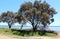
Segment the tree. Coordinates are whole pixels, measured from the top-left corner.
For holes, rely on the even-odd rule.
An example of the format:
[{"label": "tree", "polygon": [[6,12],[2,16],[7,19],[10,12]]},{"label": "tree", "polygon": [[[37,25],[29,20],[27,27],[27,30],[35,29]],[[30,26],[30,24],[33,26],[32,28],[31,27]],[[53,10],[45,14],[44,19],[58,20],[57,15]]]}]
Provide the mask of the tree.
[{"label": "tree", "polygon": [[[44,29],[47,26],[47,24],[51,24],[52,22],[54,22],[54,19],[53,16],[54,16],[54,14],[56,14],[56,12],[54,8],[50,8],[50,5],[48,3],[46,3],[46,1],[45,1],[41,3],[41,1],[36,1],[32,4],[31,2],[28,2],[21,5],[21,6],[18,12],[18,15],[17,15],[18,17],[17,18],[19,23],[20,23],[22,19],[23,20],[23,23],[25,21],[25,22],[30,21],[34,31],[37,30],[37,26],[38,26],[38,24],[40,24],[41,23],[44,26]],[[24,19],[24,20],[23,19]]]},{"label": "tree", "polygon": [[0,21],[1,23],[1,18],[2,18],[0,15]]},{"label": "tree", "polygon": [[15,21],[18,22],[20,23],[18,24],[22,24],[21,27],[22,30],[23,25],[26,24],[26,18],[24,17],[25,16],[20,13],[18,13],[15,17]]},{"label": "tree", "polygon": [[1,21],[9,23],[8,24],[9,28],[11,28],[12,24],[15,22],[14,17],[14,13],[9,11],[5,12],[4,11],[2,15],[1,16]]}]

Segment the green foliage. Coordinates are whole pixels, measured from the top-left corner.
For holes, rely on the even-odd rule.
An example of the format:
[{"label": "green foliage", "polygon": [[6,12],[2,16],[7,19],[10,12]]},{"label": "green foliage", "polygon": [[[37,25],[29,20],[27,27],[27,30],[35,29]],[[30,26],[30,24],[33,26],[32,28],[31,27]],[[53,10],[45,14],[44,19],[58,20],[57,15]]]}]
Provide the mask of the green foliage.
[{"label": "green foliage", "polygon": [[[47,24],[51,24],[52,22],[54,22],[54,19],[53,16],[54,16],[54,14],[56,14],[56,12],[54,8],[51,8],[49,4],[45,1],[41,3],[41,1],[35,1],[34,3],[31,3],[31,2],[27,2],[21,5],[21,6],[18,12],[18,16],[20,14],[24,16],[23,18],[24,18],[24,21],[28,22],[27,21],[30,21],[33,28],[33,30],[36,30],[36,26],[39,26],[37,24],[43,24],[44,27],[47,26]],[[22,21],[19,18],[20,22]],[[23,20],[23,19],[22,20]]]},{"label": "green foliage", "polygon": [[25,23],[29,21],[30,23],[31,21],[31,24],[33,28],[34,31],[37,30],[37,26],[42,26],[37,24],[41,24],[45,27],[49,25],[47,24],[52,24],[50,23],[54,22],[54,18],[53,18],[56,13],[57,13],[54,8],[50,7],[50,6],[45,0],[44,2],[38,1],[37,0],[33,3],[31,2],[27,2],[23,4],[22,4],[18,11],[18,13],[17,11],[15,15],[14,13],[9,11],[5,12],[2,12],[4,13],[0,16],[0,20],[4,22],[7,22],[9,26],[10,29],[13,23],[14,24],[16,22],[23,24],[21,25],[27,24]]},{"label": "green foliage", "polygon": [[3,22],[7,22],[9,27],[10,29],[11,27],[11,25],[15,22],[14,18],[15,20],[14,16],[15,17],[14,13],[10,11],[6,11],[8,12],[3,12],[1,16],[1,21]]},{"label": "green foliage", "polygon": [[44,36],[54,37],[57,35],[53,33],[46,33],[46,35]]},{"label": "green foliage", "polygon": [[[0,28],[0,34],[4,34],[13,35],[24,36],[42,36],[43,34],[43,32],[41,31],[33,31],[27,30],[29,31],[25,30],[21,30],[13,29],[8,29]],[[55,36],[57,35],[53,32],[45,32],[44,36],[49,36],[50,37]]]}]

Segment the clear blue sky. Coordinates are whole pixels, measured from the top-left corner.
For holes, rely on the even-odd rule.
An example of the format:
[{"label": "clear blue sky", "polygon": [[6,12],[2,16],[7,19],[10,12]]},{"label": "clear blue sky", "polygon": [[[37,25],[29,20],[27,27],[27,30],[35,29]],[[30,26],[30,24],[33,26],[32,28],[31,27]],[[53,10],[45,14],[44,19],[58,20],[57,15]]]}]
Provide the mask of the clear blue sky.
[{"label": "clear blue sky", "polygon": [[[0,0],[0,14],[5,11],[10,11],[17,12],[19,8],[22,3],[27,2],[29,1],[33,3],[35,1],[33,0]],[[58,13],[54,16],[55,20],[55,22],[50,25],[53,26],[60,26],[60,20],[59,22],[60,18],[59,19],[60,15],[60,0],[46,0],[48,4],[49,2],[50,6],[55,8]],[[43,1],[45,0],[41,0]]]}]

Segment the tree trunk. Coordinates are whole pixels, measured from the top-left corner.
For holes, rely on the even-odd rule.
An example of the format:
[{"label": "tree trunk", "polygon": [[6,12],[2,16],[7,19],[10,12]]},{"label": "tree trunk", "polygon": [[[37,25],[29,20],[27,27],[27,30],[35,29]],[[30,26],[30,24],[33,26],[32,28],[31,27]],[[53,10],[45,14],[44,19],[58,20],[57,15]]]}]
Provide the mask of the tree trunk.
[{"label": "tree trunk", "polygon": [[37,29],[37,27],[33,25],[35,24],[33,23],[32,22],[33,31],[36,31]]},{"label": "tree trunk", "polygon": [[36,27],[33,27],[33,31],[36,31],[35,28]]},{"label": "tree trunk", "polygon": [[42,26],[45,28],[42,30],[42,35],[45,35],[46,33],[46,29],[45,31],[46,25]]},{"label": "tree trunk", "polygon": [[8,24],[9,28],[11,28],[11,26],[12,25]]},{"label": "tree trunk", "polygon": [[23,25],[22,23],[21,28],[22,30]]},{"label": "tree trunk", "polygon": [[9,28],[11,28],[11,25],[9,25]]},{"label": "tree trunk", "polygon": [[44,29],[43,29],[45,32],[46,25],[44,25]]}]

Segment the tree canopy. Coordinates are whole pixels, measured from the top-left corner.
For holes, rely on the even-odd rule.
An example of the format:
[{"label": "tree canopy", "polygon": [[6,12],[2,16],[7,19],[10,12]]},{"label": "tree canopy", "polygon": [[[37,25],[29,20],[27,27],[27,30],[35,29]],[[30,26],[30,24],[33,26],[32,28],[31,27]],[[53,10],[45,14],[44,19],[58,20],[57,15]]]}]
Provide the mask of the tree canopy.
[{"label": "tree canopy", "polygon": [[3,12],[1,16],[1,21],[9,23],[8,24],[9,28],[11,28],[11,25],[15,22],[14,17],[14,13],[9,11],[5,12]]},{"label": "tree canopy", "polygon": [[[33,28],[33,30],[36,30],[37,29],[38,24],[40,24],[41,23],[44,27],[47,26],[47,24],[51,24],[52,22],[54,22],[54,18],[53,17],[54,17],[54,14],[56,14],[56,12],[54,8],[50,7],[50,5],[45,1],[41,3],[41,1],[35,1],[34,3],[31,3],[31,2],[27,2],[21,5],[20,9],[18,10],[18,15],[20,15],[19,17],[22,15],[22,17],[24,18],[25,22],[26,20],[31,22],[31,24]],[[21,19],[20,18],[18,22],[20,21],[21,22]],[[22,14],[20,15],[20,14]],[[24,16],[24,17],[23,16]]]},{"label": "tree canopy", "polygon": [[[3,22],[7,22],[8,24],[10,24],[10,25],[13,24],[14,21],[18,22],[18,23],[22,23],[22,25],[25,24],[26,22],[28,22],[28,21],[31,22],[31,25],[32,25],[34,31],[37,30],[37,28],[39,26],[42,26],[38,24],[42,24],[44,26],[44,28],[49,24],[51,24],[52,22],[54,22],[54,18],[53,18],[55,14],[57,13],[54,8],[50,7],[50,5],[46,1],[41,2],[41,1],[35,1],[33,4],[32,2],[26,2],[26,3],[24,3],[20,7],[17,13],[15,14],[15,13],[8,11],[7,12],[3,12],[3,14],[0,16],[0,19],[2,19]],[[11,23],[11,24],[10,23]]]}]

